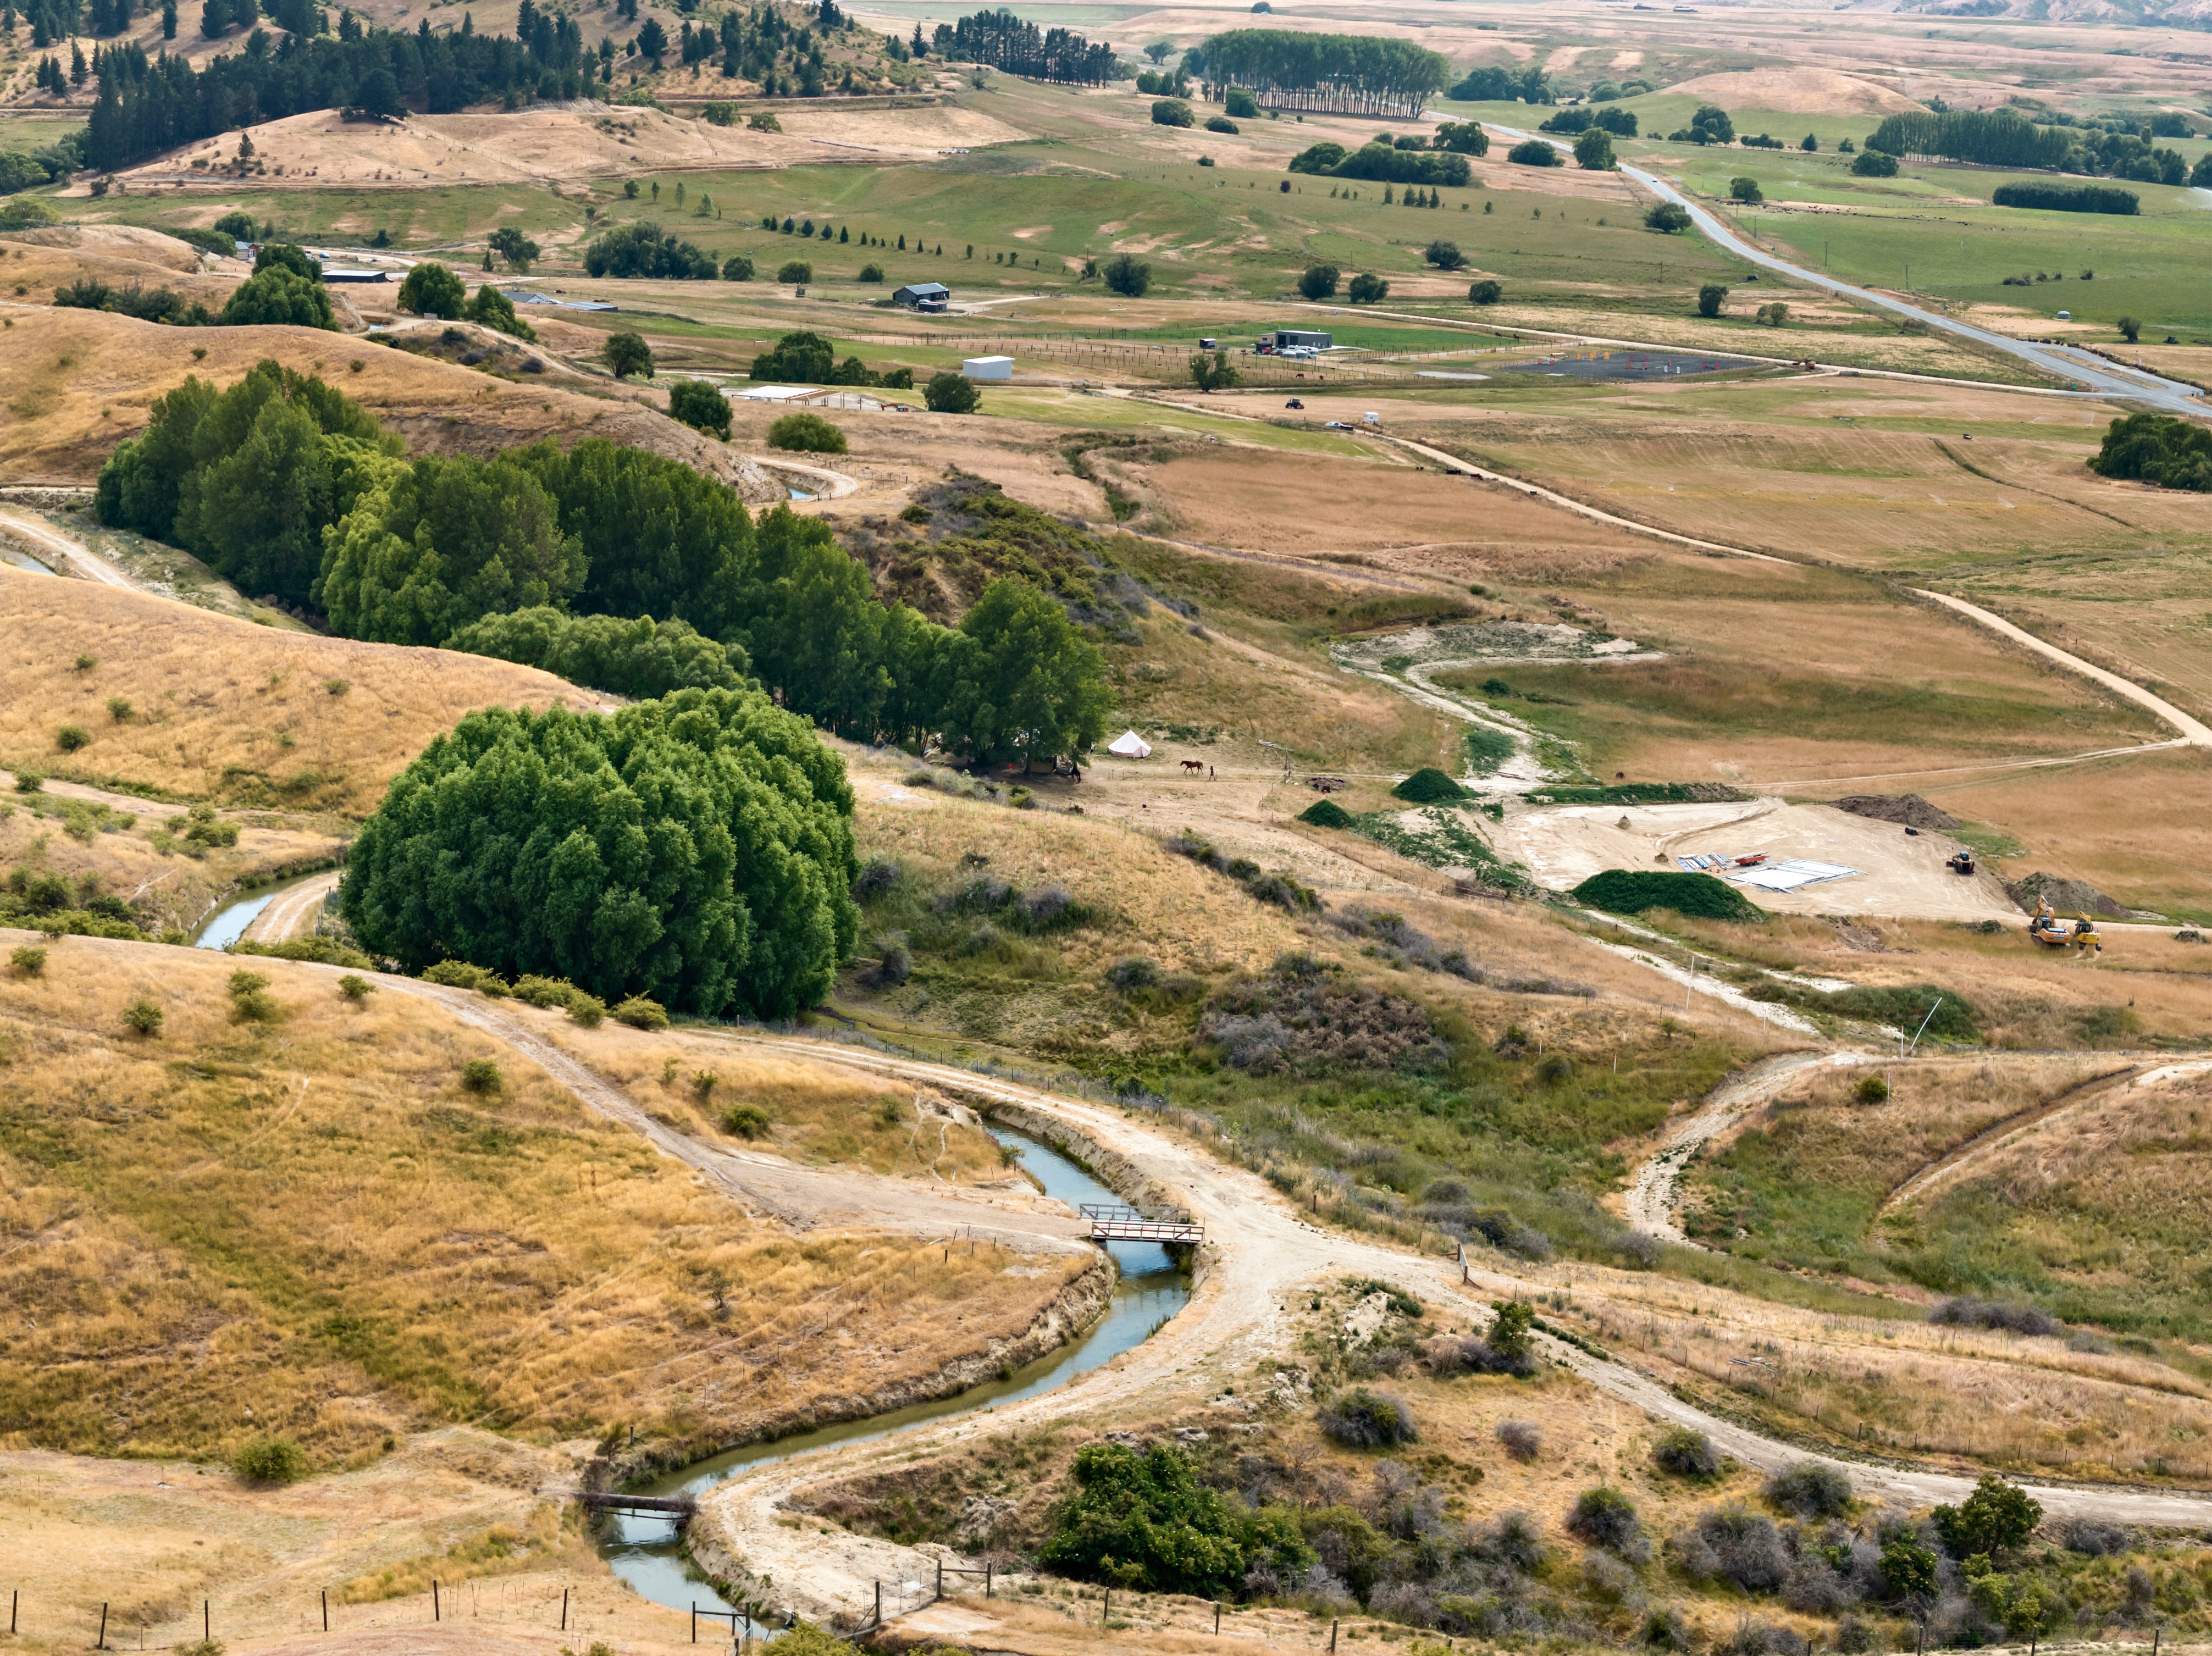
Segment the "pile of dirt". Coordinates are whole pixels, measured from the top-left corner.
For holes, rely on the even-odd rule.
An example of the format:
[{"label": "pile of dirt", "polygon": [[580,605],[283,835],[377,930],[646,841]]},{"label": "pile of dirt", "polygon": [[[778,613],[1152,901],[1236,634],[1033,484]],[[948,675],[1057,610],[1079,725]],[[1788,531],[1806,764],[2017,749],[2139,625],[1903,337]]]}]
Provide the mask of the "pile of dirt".
[{"label": "pile of dirt", "polygon": [[1961,826],[1958,820],[1916,793],[1896,796],[1850,796],[1832,802],[1834,808],[1856,816],[1924,830],[1949,831]]},{"label": "pile of dirt", "polygon": [[2116,919],[2129,917],[2130,911],[2087,883],[2037,871],[2019,881],[2005,883],[2008,895],[2025,912],[2034,913],[2039,898],[2047,899],[2055,913],[2061,914],[2092,913]]}]

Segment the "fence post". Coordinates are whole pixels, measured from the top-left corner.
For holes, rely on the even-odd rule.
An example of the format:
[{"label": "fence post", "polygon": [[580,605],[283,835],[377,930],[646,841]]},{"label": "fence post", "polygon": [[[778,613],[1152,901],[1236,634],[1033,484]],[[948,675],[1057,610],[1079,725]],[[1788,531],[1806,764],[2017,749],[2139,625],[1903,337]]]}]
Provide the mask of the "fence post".
[{"label": "fence post", "polygon": [[692,1601],[690,1606],[690,1642],[695,1645],[697,1643],[696,1624],[697,1621],[697,1611],[696,1601]]},{"label": "fence post", "polygon": [[944,1596],[944,1566],[941,1557],[937,1561],[936,1572],[936,1587],[935,1597],[940,1600]]},{"label": "fence post", "polygon": [[875,1608],[874,1617],[875,1625],[880,1627],[883,1622],[882,1602],[882,1585],[879,1580],[874,1583]]},{"label": "fence post", "polygon": [[564,1586],[562,1603],[561,1623],[561,1630],[565,1632],[568,1611],[569,1589]]},{"label": "fence post", "polygon": [[101,1608],[100,1630],[96,1642],[96,1648],[105,1649],[105,1632],[108,1614],[108,1604],[104,1600]]},{"label": "fence post", "polygon": [[1336,1650],[1337,1645],[1338,1631],[1341,1623],[1333,1620],[1328,1649],[1332,1653]]},{"label": "fence post", "polygon": [[1217,1637],[1219,1632],[1222,1608],[1220,1602],[1217,1600],[1213,1605],[1214,1614],[1213,1634]]},{"label": "fence post", "polygon": [[329,1629],[329,1621],[327,1595],[327,1589],[321,1592],[321,1602],[323,1629],[326,1634]]},{"label": "fence post", "polygon": [[11,1590],[10,1622],[10,1635],[14,1635],[17,1629],[17,1617],[20,1598],[20,1589]]},{"label": "fence post", "polygon": [[993,1597],[992,1564],[987,1560],[986,1573],[986,1595],[988,1599]]},{"label": "fence post", "polygon": [[435,1578],[433,1578],[434,1623],[441,1621],[441,1608],[439,1583]]},{"label": "fence post", "polygon": [[204,1598],[204,1642],[211,1642],[211,1601]]}]

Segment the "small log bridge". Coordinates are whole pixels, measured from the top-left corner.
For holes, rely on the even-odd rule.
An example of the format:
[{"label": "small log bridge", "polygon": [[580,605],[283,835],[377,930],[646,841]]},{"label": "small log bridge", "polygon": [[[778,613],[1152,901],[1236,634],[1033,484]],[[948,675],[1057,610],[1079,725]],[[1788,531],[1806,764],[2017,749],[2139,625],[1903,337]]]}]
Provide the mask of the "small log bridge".
[{"label": "small log bridge", "polygon": [[1166,1244],[1196,1246],[1204,1240],[1204,1226],[1186,1211],[1169,1209],[1086,1204],[1079,1207],[1081,1216],[1091,1222],[1090,1239],[1095,1241],[1148,1241]]},{"label": "small log bridge", "polygon": [[698,1505],[694,1496],[658,1497],[615,1492],[544,1487],[535,1492],[538,1495],[576,1501],[590,1510],[665,1519],[681,1527],[696,1516]]}]

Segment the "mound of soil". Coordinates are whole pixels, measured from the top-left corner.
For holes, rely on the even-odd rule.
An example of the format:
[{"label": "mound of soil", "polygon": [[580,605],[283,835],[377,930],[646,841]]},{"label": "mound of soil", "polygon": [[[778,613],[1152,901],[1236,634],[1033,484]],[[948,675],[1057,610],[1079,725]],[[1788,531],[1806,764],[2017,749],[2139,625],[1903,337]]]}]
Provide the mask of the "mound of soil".
[{"label": "mound of soil", "polygon": [[1391,790],[1394,797],[1418,804],[1438,804],[1469,798],[1468,792],[1440,769],[1432,767],[1419,768]]},{"label": "mound of soil", "polygon": [[1348,828],[1353,825],[1353,816],[1333,801],[1325,798],[1316,801],[1298,815],[1297,820],[1309,824],[1335,829]]},{"label": "mound of soil", "polygon": [[1726,920],[1755,921],[1762,918],[1759,911],[1733,888],[1705,873],[1644,871],[1616,869],[1603,870],[1578,884],[1570,895],[1587,906],[1610,913],[1635,914],[1659,907],[1692,917]]},{"label": "mound of soil", "polygon": [[2053,910],[2059,914],[2093,913],[2117,919],[2128,917],[2131,912],[2086,882],[2063,878],[2038,870],[2019,881],[2005,883],[2008,895],[2025,912],[2033,913],[2039,897],[2047,898]]},{"label": "mound of soil", "polygon": [[1922,829],[1948,831],[1961,826],[1958,820],[1916,793],[1896,796],[1850,796],[1832,802],[1835,809],[1864,817]]}]

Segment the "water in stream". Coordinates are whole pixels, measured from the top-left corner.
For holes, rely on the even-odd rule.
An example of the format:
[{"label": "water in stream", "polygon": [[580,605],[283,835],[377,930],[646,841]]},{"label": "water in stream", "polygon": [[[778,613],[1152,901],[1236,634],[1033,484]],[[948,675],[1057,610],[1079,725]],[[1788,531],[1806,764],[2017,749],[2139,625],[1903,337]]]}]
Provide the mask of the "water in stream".
[{"label": "water in stream", "polygon": [[[1190,1287],[1162,1247],[1152,1244],[1109,1244],[1121,1272],[1106,1314],[1080,1338],[1009,1376],[942,1399],[730,1452],[671,1473],[636,1491],[658,1495],[699,1494],[744,1469],[842,1444],[888,1435],[906,1427],[1036,1395],[1066,1383],[1138,1344],[1188,1301]],[[606,1519],[599,1549],[616,1574],[643,1597],[674,1609],[732,1610],[707,1584],[687,1577],[687,1563],[670,1523],[654,1519],[612,1515]],[[1047,1194],[1073,1207],[1084,1202],[1112,1203],[1121,1199],[1068,1159],[1039,1141],[994,1127],[994,1137],[1020,1149],[1024,1166],[1039,1179]]]},{"label": "water in stream", "polygon": [[306,881],[321,877],[319,873],[312,872],[280,880],[258,888],[212,912],[201,924],[192,939],[192,947],[223,951],[240,940],[246,931],[279,894]]}]

